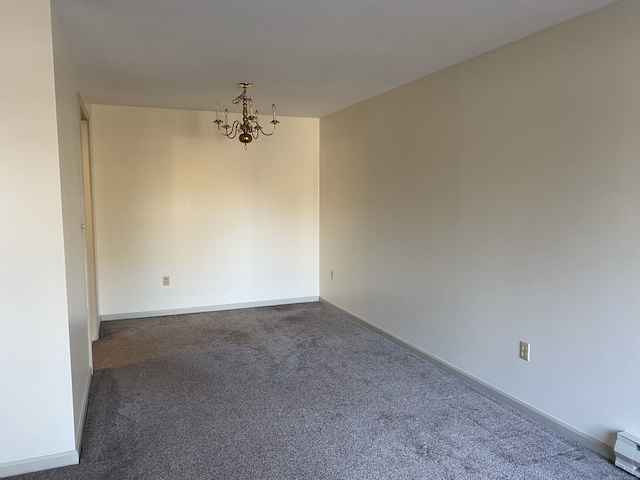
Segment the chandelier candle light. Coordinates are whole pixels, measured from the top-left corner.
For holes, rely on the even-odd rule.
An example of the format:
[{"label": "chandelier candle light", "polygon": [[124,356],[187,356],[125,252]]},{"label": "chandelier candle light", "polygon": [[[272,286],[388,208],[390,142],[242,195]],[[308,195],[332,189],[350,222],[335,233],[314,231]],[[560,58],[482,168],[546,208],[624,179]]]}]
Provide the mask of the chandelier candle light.
[{"label": "chandelier candle light", "polygon": [[219,105],[216,103],[216,119],[214,122],[217,126],[220,133],[230,139],[234,139],[237,136],[246,149],[248,144],[259,137],[260,133],[266,136],[271,136],[275,131],[276,126],[280,123],[276,118],[276,109],[275,104],[272,104],[272,119],[269,123],[273,124],[273,130],[267,134],[259,123],[259,114],[257,109],[254,114],[252,101],[251,97],[247,96],[247,89],[253,85],[247,82],[241,82],[236,85],[243,89],[242,93],[232,101],[233,104],[237,104],[242,103],[242,121],[236,120],[230,126],[228,122],[228,109],[224,109],[224,120],[220,119],[219,110]]}]

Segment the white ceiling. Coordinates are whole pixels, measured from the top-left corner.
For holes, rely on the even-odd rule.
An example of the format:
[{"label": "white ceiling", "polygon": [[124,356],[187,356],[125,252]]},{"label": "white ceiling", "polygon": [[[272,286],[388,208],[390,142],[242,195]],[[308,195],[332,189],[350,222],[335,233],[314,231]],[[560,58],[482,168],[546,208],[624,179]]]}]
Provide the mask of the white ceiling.
[{"label": "white ceiling", "polygon": [[81,71],[86,102],[95,103],[203,110],[213,110],[217,101],[223,109],[240,91],[235,85],[243,80],[255,85],[250,91],[259,110],[268,113],[271,102],[276,102],[280,115],[320,117],[579,15],[612,3],[616,0],[209,0],[52,0]]}]

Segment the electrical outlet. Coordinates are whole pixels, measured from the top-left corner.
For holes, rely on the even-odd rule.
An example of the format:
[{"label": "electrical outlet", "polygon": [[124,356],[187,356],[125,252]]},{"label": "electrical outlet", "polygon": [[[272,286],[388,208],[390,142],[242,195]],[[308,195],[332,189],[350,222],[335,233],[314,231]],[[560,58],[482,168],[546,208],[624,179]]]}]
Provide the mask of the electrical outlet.
[{"label": "electrical outlet", "polygon": [[520,341],[520,358],[526,361],[530,361],[530,344],[526,342]]},{"label": "electrical outlet", "polygon": [[162,285],[165,286],[170,286],[170,276],[168,275],[164,275],[162,279]]},{"label": "electrical outlet", "polygon": [[332,269],[330,275],[331,280],[335,279],[334,278],[334,272]]}]

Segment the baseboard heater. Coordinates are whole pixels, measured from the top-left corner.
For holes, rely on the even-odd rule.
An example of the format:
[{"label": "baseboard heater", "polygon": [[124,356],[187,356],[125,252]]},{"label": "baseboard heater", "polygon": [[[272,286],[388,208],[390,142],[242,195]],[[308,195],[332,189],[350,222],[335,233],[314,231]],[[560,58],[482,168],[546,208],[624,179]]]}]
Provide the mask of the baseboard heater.
[{"label": "baseboard heater", "polygon": [[617,436],[617,440],[615,444],[614,451],[616,458],[615,465],[632,474],[640,478],[640,438],[637,437],[626,432],[619,432]]}]

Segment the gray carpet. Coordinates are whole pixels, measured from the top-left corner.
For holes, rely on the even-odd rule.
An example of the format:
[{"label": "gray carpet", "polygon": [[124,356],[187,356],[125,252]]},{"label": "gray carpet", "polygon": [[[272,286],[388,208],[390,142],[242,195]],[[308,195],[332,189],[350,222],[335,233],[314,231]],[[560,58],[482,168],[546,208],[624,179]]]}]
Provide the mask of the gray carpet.
[{"label": "gray carpet", "polygon": [[577,479],[634,478],[595,454],[539,424],[321,304],[304,304],[103,323],[101,339],[94,344],[95,367],[80,465],[15,477],[25,479],[292,479]]}]

